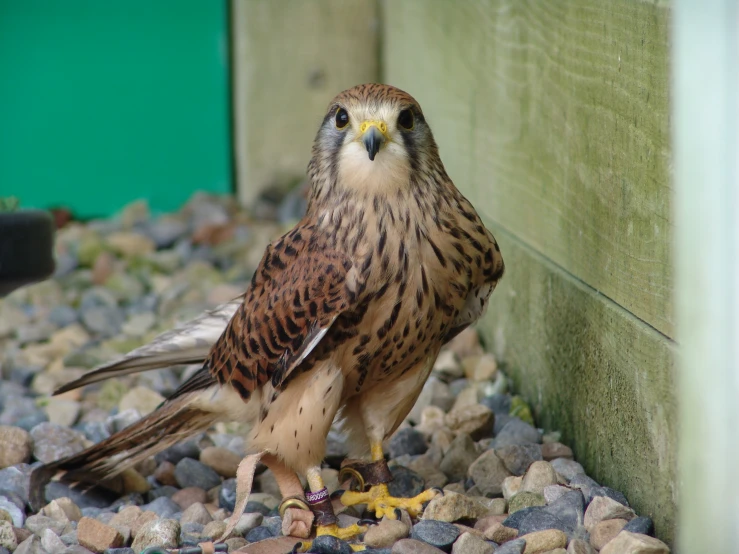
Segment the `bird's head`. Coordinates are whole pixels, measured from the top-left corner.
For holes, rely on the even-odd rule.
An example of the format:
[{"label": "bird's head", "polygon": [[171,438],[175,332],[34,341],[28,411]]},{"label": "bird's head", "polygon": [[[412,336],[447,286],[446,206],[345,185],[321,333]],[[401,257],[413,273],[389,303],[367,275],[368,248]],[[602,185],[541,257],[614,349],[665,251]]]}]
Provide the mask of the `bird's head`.
[{"label": "bird's head", "polygon": [[375,84],[365,84],[346,90],[335,97],[330,104],[314,143],[311,171],[320,181],[331,176],[340,187],[375,192],[409,185],[411,173],[438,160],[438,151],[432,135],[419,105],[413,97],[403,91],[389,85]]}]

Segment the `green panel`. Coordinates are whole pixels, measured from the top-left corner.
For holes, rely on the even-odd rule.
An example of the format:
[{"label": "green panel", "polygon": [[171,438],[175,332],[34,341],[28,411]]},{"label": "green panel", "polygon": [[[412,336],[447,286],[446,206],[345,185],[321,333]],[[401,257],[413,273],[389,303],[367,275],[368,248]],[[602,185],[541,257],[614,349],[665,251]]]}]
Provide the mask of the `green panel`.
[{"label": "green panel", "polygon": [[670,11],[664,2],[579,0],[553,2],[514,0],[391,0],[385,2],[384,78],[414,94],[426,111],[451,176],[481,211],[569,272],[670,337],[674,336],[669,120],[668,32]]},{"label": "green panel", "polygon": [[180,206],[196,189],[227,193],[231,189],[227,15],[227,0],[0,0],[0,195],[18,195],[24,206],[66,205],[82,216],[107,215],[133,199],[146,198],[154,210],[171,210]]}]

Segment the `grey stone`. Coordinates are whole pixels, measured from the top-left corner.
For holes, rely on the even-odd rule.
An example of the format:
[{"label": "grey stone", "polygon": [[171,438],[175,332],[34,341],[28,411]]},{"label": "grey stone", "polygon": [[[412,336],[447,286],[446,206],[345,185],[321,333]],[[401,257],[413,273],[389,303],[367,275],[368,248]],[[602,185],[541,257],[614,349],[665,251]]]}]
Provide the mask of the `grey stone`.
[{"label": "grey stone", "polygon": [[[77,545],[68,545],[64,550],[59,553],[61,554],[96,554],[91,551],[87,549],[80,545],[76,544]],[[103,554],[109,554],[111,549],[106,549]]]},{"label": "grey stone", "polygon": [[44,422],[33,428],[30,433],[34,443],[33,453],[36,459],[44,463],[49,463],[74,454],[75,454],[85,449],[85,438],[83,434],[63,426],[48,422]]},{"label": "grey stone", "polygon": [[465,532],[456,540],[452,548],[452,554],[493,554],[494,550],[493,543],[478,537],[469,532]]},{"label": "grey stone", "polygon": [[454,439],[445,453],[440,465],[441,471],[448,477],[450,481],[458,481],[464,479],[467,475],[468,468],[480,455],[479,450],[469,435],[463,433],[458,435]]},{"label": "grey stone", "polygon": [[313,541],[311,548],[311,552],[315,552],[317,554],[353,554],[353,551],[350,545],[345,541],[329,535],[325,535],[317,537]]},{"label": "grey stone", "polygon": [[263,526],[259,526],[251,530],[247,533],[245,537],[247,541],[252,542],[256,542],[270,538],[274,536],[272,532],[269,528]]},{"label": "grey stone", "polygon": [[484,405],[493,411],[496,415],[496,416],[509,414],[511,406],[511,395],[498,393],[483,398],[480,400],[480,404]]},{"label": "grey stone", "polygon": [[570,488],[572,488],[580,490],[585,498],[588,505],[593,498],[592,490],[600,486],[591,478],[583,474],[577,474],[570,479],[568,484]]},{"label": "grey stone", "polygon": [[421,520],[411,529],[411,538],[425,542],[442,550],[448,552],[460,534],[460,529],[451,523],[432,520]]},{"label": "grey stone", "polygon": [[570,480],[577,475],[584,475],[585,473],[584,469],[581,464],[572,460],[565,458],[556,458],[550,462],[555,471],[565,479],[569,481]]},{"label": "grey stone", "polygon": [[157,514],[161,518],[172,518],[173,515],[181,511],[179,505],[170,498],[162,496],[145,505],[141,506],[142,511],[151,511]]},{"label": "grey stone", "polygon": [[159,453],[155,457],[155,459],[158,464],[164,461],[167,461],[175,465],[183,459],[188,458],[198,459],[200,454],[200,448],[196,441],[191,440],[174,445]]},{"label": "grey stone", "polygon": [[413,456],[423,454],[428,450],[428,446],[424,437],[420,432],[412,428],[408,427],[397,431],[390,440],[388,445],[389,453],[391,458],[397,458],[406,454]]},{"label": "grey stone", "polygon": [[484,496],[496,496],[502,494],[502,484],[504,479],[511,474],[506,468],[494,450],[489,450],[480,455],[469,467],[468,473],[478,488],[480,494]]},{"label": "grey stone", "polygon": [[57,535],[63,534],[69,522],[54,519],[41,515],[36,514],[28,517],[25,523],[25,527],[33,533],[40,536],[45,529],[50,529]]},{"label": "grey stone", "polygon": [[604,496],[612,499],[628,507],[629,505],[628,501],[623,493],[606,486],[594,486],[587,492],[590,493],[586,497],[586,502],[590,502],[595,496]]},{"label": "grey stone", "polygon": [[160,218],[149,223],[145,228],[145,232],[154,242],[158,249],[171,247],[188,232],[188,225],[183,221],[169,217],[167,218]]},{"label": "grey stone", "polygon": [[58,535],[54,533],[51,529],[47,529],[42,532],[41,537],[41,545],[47,552],[52,553],[63,552],[61,551],[65,550],[67,545],[62,541]]},{"label": "grey stone", "polygon": [[394,478],[388,484],[388,489],[391,496],[406,498],[411,498],[423,492],[425,485],[424,479],[417,473],[403,466],[396,466],[389,468]]},{"label": "grey stone", "polygon": [[278,536],[282,534],[282,518],[279,516],[274,516],[270,517],[264,517],[263,519],[262,526],[270,530],[273,536]]},{"label": "grey stone", "polygon": [[48,317],[49,322],[60,328],[65,327],[78,321],[78,314],[75,309],[68,305],[56,305],[50,311]]},{"label": "grey stone", "polygon": [[105,306],[96,306],[82,311],[81,316],[82,322],[89,331],[105,337],[111,337],[118,334],[124,321],[124,317],[119,309]]},{"label": "grey stone", "polygon": [[216,471],[195,459],[189,458],[184,458],[176,464],[174,473],[175,478],[180,487],[184,488],[189,487],[197,487],[208,490],[221,484],[221,479]]},{"label": "grey stone", "polygon": [[41,539],[38,535],[34,534],[29,537],[21,543],[20,543],[15,551],[15,554],[50,554],[42,547],[41,543]]},{"label": "grey stone", "polygon": [[123,547],[125,548],[118,548],[106,549],[103,554],[136,554],[136,553],[133,549],[128,547]]},{"label": "grey stone", "polygon": [[518,444],[541,443],[541,434],[536,428],[518,418],[514,417],[507,422],[495,437],[495,448],[499,448],[503,446],[514,444]]},{"label": "grey stone", "polygon": [[170,498],[176,493],[181,490],[171,485],[163,485],[155,488],[147,492],[147,501],[152,502],[158,498],[163,497]]},{"label": "grey stone", "polygon": [[20,464],[12,467],[0,470],[0,491],[9,491],[19,495],[27,504],[29,496],[30,479],[31,467],[27,464]]},{"label": "grey stone", "polygon": [[641,534],[652,536],[654,535],[654,525],[652,519],[648,517],[640,516],[629,521],[623,529],[623,531],[627,531],[632,533]]},{"label": "grey stone", "polygon": [[572,533],[579,527],[583,525],[585,508],[585,502],[582,493],[576,490],[567,492],[551,503],[544,508],[545,511],[556,517],[563,522],[566,528],[557,527],[568,533]]},{"label": "grey stone", "polygon": [[495,554],[522,554],[526,546],[526,543],[524,539],[515,539],[505,543],[495,550]]},{"label": "grey stone", "polygon": [[13,523],[14,527],[23,527],[25,520],[25,511],[18,506],[13,502],[4,496],[0,496],[0,510],[5,510],[11,516]]},{"label": "grey stone", "polygon": [[172,519],[162,519],[148,522],[138,531],[132,545],[133,551],[140,552],[151,546],[160,546],[166,548],[176,548],[180,532],[180,523]]},{"label": "grey stone", "polygon": [[495,449],[496,453],[506,467],[513,475],[520,476],[524,474],[533,462],[542,460],[541,446],[537,444],[526,444],[520,445],[516,444],[503,446]]},{"label": "grey stone", "polygon": [[117,499],[117,494],[101,487],[94,487],[84,491],[69,484],[56,481],[49,482],[45,489],[45,499],[49,502],[58,498],[69,497],[80,509],[92,507],[99,508],[106,508]]}]

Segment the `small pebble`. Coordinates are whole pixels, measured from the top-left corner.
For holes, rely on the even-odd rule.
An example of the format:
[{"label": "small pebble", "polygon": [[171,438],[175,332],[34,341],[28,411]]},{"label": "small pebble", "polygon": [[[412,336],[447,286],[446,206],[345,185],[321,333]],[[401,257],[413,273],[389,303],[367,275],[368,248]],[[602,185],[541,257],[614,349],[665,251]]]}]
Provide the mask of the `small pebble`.
[{"label": "small pebble", "polygon": [[33,454],[35,458],[44,463],[49,463],[67,456],[70,456],[79,452],[85,448],[85,438],[83,434],[63,426],[48,422],[42,422],[31,430],[30,435],[34,443]]},{"label": "small pebble", "polygon": [[459,529],[451,523],[424,519],[415,524],[411,531],[411,538],[423,541],[442,550],[448,550],[460,534]]},{"label": "small pebble", "polygon": [[628,522],[624,519],[608,519],[595,524],[590,531],[590,543],[592,547],[599,551],[621,531]]},{"label": "small pebble", "polygon": [[499,447],[495,449],[496,453],[506,467],[513,475],[522,476],[534,462],[542,460],[542,446],[535,444],[525,444],[521,445],[516,444]]},{"label": "small pebble", "polygon": [[608,497],[598,496],[593,499],[588,506],[584,516],[584,525],[589,531],[598,523],[603,520],[620,518],[628,521],[634,518],[635,514],[633,510]]},{"label": "small pebble", "polygon": [[270,529],[264,526],[260,526],[254,528],[247,533],[245,537],[247,541],[252,542],[257,542],[275,536]]},{"label": "small pebble", "polygon": [[524,550],[526,547],[526,541],[523,539],[515,539],[504,544],[495,550],[495,554],[523,554]]},{"label": "small pebble", "polygon": [[492,435],[494,416],[493,412],[488,408],[480,404],[473,404],[473,405],[452,409],[445,417],[445,424],[453,431],[457,433],[465,433],[470,435],[474,438],[481,438]]},{"label": "small pebble", "polygon": [[468,434],[459,434],[451,443],[445,453],[440,465],[440,470],[448,477],[450,481],[458,481],[466,477],[471,464],[477,460],[480,454],[477,446]]},{"label": "small pebble", "polygon": [[391,554],[443,554],[444,551],[422,541],[414,539],[403,539],[392,545]]},{"label": "small pebble", "polygon": [[353,551],[350,545],[345,541],[329,535],[325,535],[314,538],[311,548],[311,552],[318,554],[353,554]]},{"label": "small pebble", "polygon": [[205,490],[208,490],[221,484],[221,479],[217,473],[211,468],[196,460],[191,458],[183,458],[176,464],[175,471],[175,478],[180,487],[198,487]]},{"label": "small pebble", "polygon": [[546,442],[541,445],[541,455],[545,461],[551,461],[558,458],[572,459],[574,455],[570,447],[558,442]]},{"label": "small pebble", "polygon": [[465,532],[456,540],[452,548],[452,554],[492,554],[494,551],[494,545],[468,532]]},{"label": "small pebble", "polygon": [[395,542],[408,536],[410,530],[408,525],[401,521],[387,519],[383,519],[379,524],[370,526],[364,535],[364,542],[368,547],[377,548],[391,547]]},{"label": "small pebble", "polygon": [[388,483],[388,489],[391,496],[406,498],[411,498],[419,494],[425,490],[425,481],[419,474],[403,466],[395,466],[390,468],[393,480]]},{"label": "small pebble", "polygon": [[238,467],[243,458],[226,448],[218,447],[208,447],[203,449],[200,453],[199,461],[212,469],[218,474],[225,478],[234,478]]},{"label": "small pebble", "polygon": [[599,554],[669,554],[670,550],[666,544],[655,538],[645,535],[632,533],[627,531],[623,531],[603,547]]},{"label": "small pebble", "polygon": [[428,450],[428,446],[422,433],[412,428],[404,428],[395,433],[388,443],[388,448],[390,456],[394,459],[407,454],[413,456],[423,454]]},{"label": "small pebble", "polygon": [[144,524],[138,531],[133,542],[132,547],[134,551],[140,552],[151,546],[161,546],[165,548],[173,548],[177,547],[180,531],[180,526],[179,522],[173,519],[158,519]]},{"label": "small pebble", "polygon": [[566,546],[567,542],[567,537],[565,533],[560,530],[554,529],[548,529],[527,534],[523,538],[526,543],[524,554],[540,554],[558,548],[562,548]]},{"label": "small pebble", "polygon": [[33,442],[31,436],[26,430],[16,427],[0,425],[0,470],[17,464],[29,462],[33,449]]},{"label": "small pebble", "polygon": [[654,525],[652,519],[648,517],[641,516],[633,519],[626,524],[623,530],[626,531],[637,534],[643,534],[653,536],[654,534]]},{"label": "small pebble", "polygon": [[493,496],[502,494],[502,484],[504,479],[511,475],[494,450],[488,450],[481,455],[469,466],[468,475],[473,479],[481,494],[487,496]]},{"label": "small pebble", "polygon": [[514,444],[541,443],[541,436],[538,430],[531,425],[517,418],[511,418],[495,436],[495,447],[497,448],[508,445]]},{"label": "small pebble", "polygon": [[207,495],[206,491],[198,487],[187,487],[177,491],[171,496],[171,500],[175,502],[182,510],[185,510],[195,503],[203,504],[207,502]]},{"label": "small pebble", "polygon": [[569,481],[577,475],[584,475],[585,472],[581,464],[570,459],[564,458],[558,458],[551,461],[550,463],[557,473],[565,479]]},{"label": "small pebble", "polygon": [[124,541],[123,537],[115,528],[100,522],[94,519],[83,517],[79,522],[77,530],[77,536],[80,544],[92,551],[100,554],[109,548],[116,548],[124,546]]},{"label": "small pebble", "polygon": [[489,510],[479,502],[465,495],[447,491],[444,495],[440,495],[430,501],[423,514],[423,520],[435,520],[447,522],[453,522],[465,519],[477,519],[488,514]]},{"label": "small pebble", "polygon": [[535,461],[530,466],[525,475],[521,484],[520,490],[524,492],[530,492],[538,494],[542,494],[545,487],[557,484],[557,476],[555,471],[549,463],[544,461]]}]

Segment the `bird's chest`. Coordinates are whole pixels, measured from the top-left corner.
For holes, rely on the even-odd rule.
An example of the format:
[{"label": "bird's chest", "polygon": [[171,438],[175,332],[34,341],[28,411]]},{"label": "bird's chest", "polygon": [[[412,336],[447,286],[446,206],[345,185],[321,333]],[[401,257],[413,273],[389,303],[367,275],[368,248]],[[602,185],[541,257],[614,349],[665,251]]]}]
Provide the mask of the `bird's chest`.
[{"label": "bird's chest", "polygon": [[440,241],[432,245],[422,242],[403,245],[399,236],[388,238],[382,253],[375,250],[373,257],[379,257],[378,270],[369,275],[365,299],[359,314],[348,314],[343,321],[337,321],[337,332],[354,325],[353,337],[337,350],[337,360],[346,375],[348,390],[358,393],[369,383],[376,385],[400,378],[424,364],[430,355],[435,356],[464,305],[469,289],[471,271],[461,267],[455,269],[451,263],[442,264],[434,249],[447,250],[447,245]]}]

